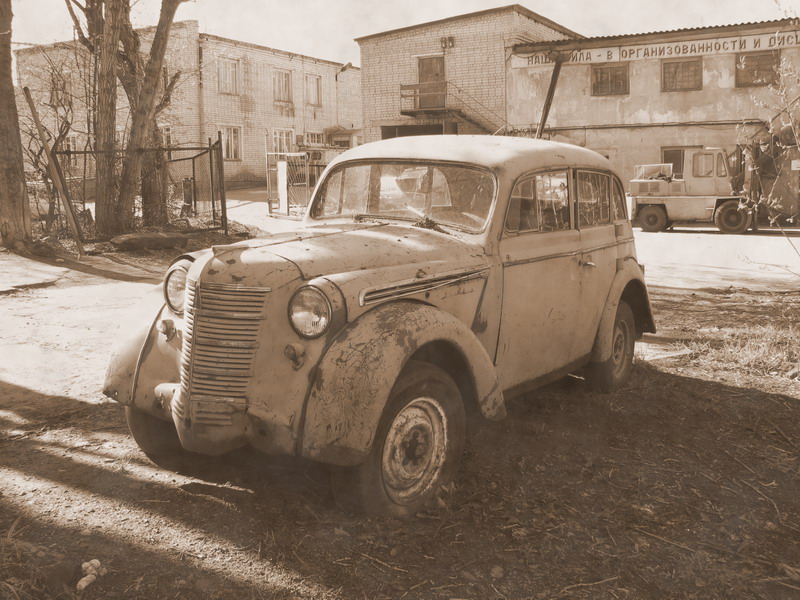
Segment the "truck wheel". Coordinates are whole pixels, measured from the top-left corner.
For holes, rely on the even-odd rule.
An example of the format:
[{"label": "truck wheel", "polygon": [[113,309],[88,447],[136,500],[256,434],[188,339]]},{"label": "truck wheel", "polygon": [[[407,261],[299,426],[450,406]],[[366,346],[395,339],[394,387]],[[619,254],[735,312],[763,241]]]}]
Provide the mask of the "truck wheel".
[{"label": "truck wheel", "polygon": [[331,473],[332,486],[337,505],[352,512],[386,516],[402,516],[416,513],[426,501],[433,497],[439,487],[451,481],[457,469],[464,446],[466,428],[464,407],[458,388],[449,375],[436,366],[421,361],[410,361],[395,383],[378,427],[371,451],[365,462],[353,467],[333,467]]},{"label": "truck wheel", "polygon": [[750,225],[751,217],[747,210],[740,210],[738,200],[730,200],[721,204],[716,211],[714,215],[714,223],[722,233],[739,234],[745,232]]},{"label": "truck wheel", "polygon": [[642,230],[648,232],[658,232],[667,229],[668,219],[665,211],[661,206],[651,205],[647,205],[637,212],[637,216],[639,224]]},{"label": "truck wheel", "polygon": [[170,422],[159,419],[145,412],[126,407],[126,418],[130,432],[139,447],[150,460],[157,465],[172,470],[179,471],[185,469],[197,455],[183,449],[174,425]]},{"label": "truck wheel", "polygon": [[606,393],[619,389],[626,384],[631,375],[636,334],[636,327],[634,315],[629,305],[625,301],[620,300],[617,310],[611,341],[611,354],[608,360],[602,362],[590,363],[587,372],[587,381],[594,390]]}]

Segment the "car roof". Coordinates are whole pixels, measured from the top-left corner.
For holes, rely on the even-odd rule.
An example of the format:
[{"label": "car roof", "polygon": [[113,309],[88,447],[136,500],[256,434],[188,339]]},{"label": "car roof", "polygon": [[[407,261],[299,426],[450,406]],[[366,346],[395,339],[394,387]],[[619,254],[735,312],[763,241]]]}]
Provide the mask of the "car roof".
[{"label": "car roof", "polygon": [[524,172],[539,168],[566,166],[576,166],[611,170],[610,162],[598,153],[578,146],[545,140],[504,136],[472,135],[428,135],[401,137],[365,144],[346,151],[331,162],[332,165],[343,161],[373,159],[411,159],[451,161],[482,165],[495,169],[505,169],[511,174]]}]

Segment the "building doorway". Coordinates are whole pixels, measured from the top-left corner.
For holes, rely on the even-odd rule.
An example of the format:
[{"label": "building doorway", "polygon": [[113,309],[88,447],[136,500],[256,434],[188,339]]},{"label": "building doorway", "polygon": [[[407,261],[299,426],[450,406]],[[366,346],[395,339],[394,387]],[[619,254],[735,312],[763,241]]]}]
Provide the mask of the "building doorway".
[{"label": "building doorway", "polygon": [[446,84],[444,66],[444,56],[432,56],[418,58],[418,78],[419,88],[418,109],[429,109],[444,108],[446,104]]}]

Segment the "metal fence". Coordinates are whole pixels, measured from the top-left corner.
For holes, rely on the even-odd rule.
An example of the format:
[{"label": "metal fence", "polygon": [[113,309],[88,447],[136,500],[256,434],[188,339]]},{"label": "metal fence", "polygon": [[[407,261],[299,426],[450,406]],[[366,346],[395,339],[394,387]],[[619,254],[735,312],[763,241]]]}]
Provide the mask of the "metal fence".
[{"label": "metal fence", "polygon": [[[221,145],[219,140],[206,146],[146,149],[143,164],[161,164],[157,169],[146,172],[144,185],[139,181],[134,207],[134,221],[137,229],[144,225],[143,195],[153,194],[163,198],[166,204],[166,220],[170,227],[186,230],[198,230],[227,229],[227,218]],[[65,188],[75,209],[82,230],[92,232],[96,202],[96,151],[56,151],[55,155],[65,184]],[[31,177],[27,184],[35,237],[51,236],[71,237],[63,205],[55,188],[49,180]],[[125,152],[116,152],[114,164],[117,175],[121,174]]]}]

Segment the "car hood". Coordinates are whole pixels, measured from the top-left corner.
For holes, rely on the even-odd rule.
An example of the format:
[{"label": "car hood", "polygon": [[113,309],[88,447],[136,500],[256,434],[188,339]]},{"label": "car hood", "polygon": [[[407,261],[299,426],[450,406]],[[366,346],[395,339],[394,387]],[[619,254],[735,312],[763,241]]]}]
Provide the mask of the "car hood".
[{"label": "car hood", "polygon": [[421,269],[433,263],[447,264],[448,270],[482,261],[483,249],[479,244],[439,231],[395,223],[348,223],[344,224],[312,226],[263,238],[258,238],[227,246],[216,246],[212,249],[215,256],[224,262],[227,253],[244,256],[251,253],[250,262],[259,254],[267,254],[282,258],[294,264],[300,271],[304,280],[362,271],[384,270],[406,265],[415,266]]}]

